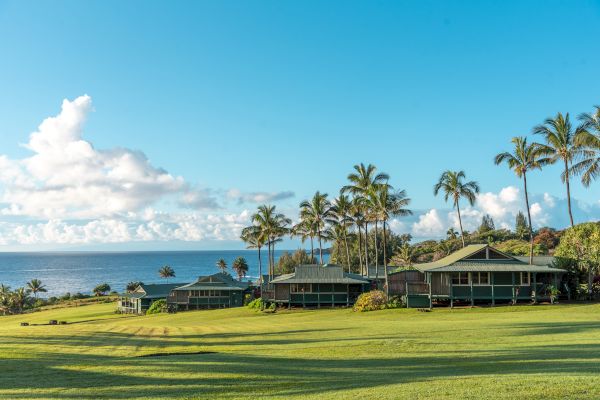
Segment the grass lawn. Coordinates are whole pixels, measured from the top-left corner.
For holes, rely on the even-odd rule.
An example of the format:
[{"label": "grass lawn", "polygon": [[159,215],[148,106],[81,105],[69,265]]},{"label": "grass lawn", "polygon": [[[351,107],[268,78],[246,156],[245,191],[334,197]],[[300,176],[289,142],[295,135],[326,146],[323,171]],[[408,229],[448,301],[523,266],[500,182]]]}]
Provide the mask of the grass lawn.
[{"label": "grass lawn", "polygon": [[[571,398],[600,398],[600,305],[590,304],[502,307],[491,309],[436,309],[430,313],[401,309],[358,314],[345,309],[283,312],[264,314],[245,309],[182,312],[174,315],[130,317],[113,314],[114,304],[96,304],[80,307],[49,310],[23,316],[0,317],[0,398],[21,399],[177,398],[190,399],[240,398],[333,399],[375,398],[380,399],[457,399],[508,398],[531,399]],[[51,319],[66,320],[70,325],[20,327],[19,322],[41,323]],[[196,353],[200,354],[140,357],[160,353]]]}]

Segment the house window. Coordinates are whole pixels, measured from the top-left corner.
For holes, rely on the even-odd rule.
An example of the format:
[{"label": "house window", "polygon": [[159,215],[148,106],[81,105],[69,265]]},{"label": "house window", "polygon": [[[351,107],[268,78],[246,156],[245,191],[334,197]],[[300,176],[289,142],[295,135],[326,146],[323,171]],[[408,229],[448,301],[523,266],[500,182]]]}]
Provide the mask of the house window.
[{"label": "house window", "polygon": [[473,272],[472,275],[473,285],[489,285],[490,279],[490,273],[488,272]]},{"label": "house window", "polygon": [[291,288],[290,289],[292,293],[300,293],[304,292],[305,293],[311,293],[312,291],[312,284],[291,284]]},{"label": "house window", "polygon": [[520,275],[520,285],[523,286],[529,286],[530,284],[530,276],[528,272],[521,272]]},{"label": "house window", "polygon": [[460,272],[456,273],[452,273],[452,284],[455,285],[469,285],[468,273],[464,272]]}]

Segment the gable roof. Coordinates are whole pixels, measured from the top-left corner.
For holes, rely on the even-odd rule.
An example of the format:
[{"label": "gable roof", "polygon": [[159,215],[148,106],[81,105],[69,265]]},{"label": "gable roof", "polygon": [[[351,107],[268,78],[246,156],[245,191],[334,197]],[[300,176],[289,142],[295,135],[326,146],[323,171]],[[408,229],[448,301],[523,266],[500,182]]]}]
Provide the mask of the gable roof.
[{"label": "gable roof", "polygon": [[173,289],[179,286],[183,285],[183,283],[169,283],[165,284],[142,284],[138,286],[134,292],[128,293],[124,293],[122,297],[139,298],[147,298],[151,299],[160,298],[166,298]]},{"label": "gable roof", "polygon": [[[413,267],[422,272],[460,272],[481,271],[486,272],[490,271],[536,272],[564,272],[564,270],[549,267],[547,264],[528,264],[528,260],[524,261],[514,256],[509,255],[498,250],[486,244],[471,244],[439,260],[433,262],[413,265]],[[471,258],[485,249],[486,258]],[[497,256],[489,259],[489,254],[494,254]]]},{"label": "gable roof", "polygon": [[284,274],[272,280],[271,283],[327,283],[350,284],[366,284],[370,282],[361,276],[344,272],[341,266],[327,264],[322,266],[316,265],[301,265],[295,268],[295,272],[290,274]]},{"label": "gable roof", "polygon": [[240,290],[244,290],[248,288],[249,284],[248,282],[240,282],[233,279],[230,275],[222,273],[217,273],[209,276],[200,276],[197,281],[173,288],[174,291],[185,290]]}]

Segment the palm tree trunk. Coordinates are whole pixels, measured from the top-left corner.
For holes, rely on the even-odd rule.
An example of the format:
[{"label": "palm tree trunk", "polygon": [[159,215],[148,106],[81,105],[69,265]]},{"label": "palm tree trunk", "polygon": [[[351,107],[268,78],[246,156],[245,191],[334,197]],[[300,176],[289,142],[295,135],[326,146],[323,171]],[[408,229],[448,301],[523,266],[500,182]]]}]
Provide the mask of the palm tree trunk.
[{"label": "palm tree trunk", "polygon": [[258,251],[259,271],[259,281],[261,294],[261,298],[262,298],[263,288],[263,280],[262,269],[261,250],[261,246],[257,246]]},{"label": "palm tree trunk", "polygon": [[565,165],[565,179],[567,194],[568,207],[568,211],[570,219],[571,227],[575,226],[574,225],[574,222],[572,212],[571,204],[570,187],[569,174],[569,170],[568,161],[566,160],[564,161]]},{"label": "palm tree trunk", "polygon": [[349,249],[348,245],[346,228],[344,225],[344,239],[346,254],[348,270],[348,274],[349,273],[351,272],[350,259]]},{"label": "palm tree trunk", "polygon": [[273,280],[272,279],[272,269],[271,252],[272,254],[271,248],[272,242],[271,244],[271,239],[269,239],[268,244],[268,271],[269,281]]},{"label": "palm tree trunk", "polygon": [[374,241],[375,247],[375,265],[376,277],[376,281],[378,281],[378,271],[379,273],[378,266],[378,240],[377,236],[378,232],[378,222],[376,218],[375,220],[375,237]]},{"label": "palm tree trunk", "polygon": [[368,221],[365,221],[365,264],[366,276],[370,275],[369,274],[369,269],[368,271],[369,266],[368,261]]},{"label": "palm tree trunk", "polygon": [[314,261],[314,248],[313,237],[311,234],[310,238],[311,244],[311,263],[315,262]]},{"label": "palm tree trunk", "polygon": [[362,257],[362,233],[361,226],[358,222],[357,224],[358,232],[358,250],[359,262],[359,266],[360,274],[364,276],[363,262]]},{"label": "palm tree trunk", "polygon": [[386,235],[387,237],[386,230],[386,221],[384,218],[383,223],[383,264],[384,268],[385,284],[385,289],[386,297],[389,298],[389,284],[388,280],[387,261],[387,252],[386,248],[387,242]]},{"label": "palm tree trunk", "polygon": [[321,232],[319,228],[318,232],[319,246],[319,248],[320,264],[323,265],[322,245],[322,240],[321,235],[322,237]]},{"label": "palm tree trunk", "polygon": [[455,202],[455,203],[457,210],[459,222],[459,225],[461,233],[462,246],[464,249],[465,245],[465,242],[463,229],[461,217],[459,203],[457,199]]},{"label": "palm tree trunk", "polygon": [[526,205],[528,217],[529,226],[530,244],[530,251],[529,264],[533,266],[533,236],[532,225],[531,216],[528,197],[527,181],[526,177],[526,173],[523,173],[524,188]]}]

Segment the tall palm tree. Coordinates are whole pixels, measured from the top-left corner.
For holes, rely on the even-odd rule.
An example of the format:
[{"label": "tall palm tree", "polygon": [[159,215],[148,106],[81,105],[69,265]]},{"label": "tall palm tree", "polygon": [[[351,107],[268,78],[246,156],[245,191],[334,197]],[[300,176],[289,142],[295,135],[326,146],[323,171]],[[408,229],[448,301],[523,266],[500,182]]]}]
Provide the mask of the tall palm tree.
[{"label": "tall palm tree", "polygon": [[2,284],[0,284],[0,311],[2,311],[2,314],[5,315],[9,313],[11,304],[12,294],[10,287],[6,285]]},{"label": "tall palm tree", "polygon": [[541,150],[545,155],[549,156],[552,163],[562,160],[564,168],[561,178],[566,185],[568,210],[571,226],[575,226],[572,213],[569,178],[572,173],[570,167],[574,161],[578,160],[582,153],[581,148],[578,144],[580,141],[579,137],[585,130],[583,126],[579,126],[573,129],[568,113],[564,116],[559,112],[554,119],[550,118],[546,119],[544,123],[533,128],[533,133],[544,136],[546,143],[541,145]]},{"label": "tall palm tree", "polygon": [[289,231],[287,227],[291,222],[291,220],[280,213],[276,213],[276,206],[262,205],[258,207],[258,212],[253,215],[252,218],[253,223],[261,229],[265,236],[268,249],[269,271],[269,279],[274,275],[274,256],[275,244],[280,241],[283,236]]},{"label": "tall palm tree", "polygon": [[227,265],[226,261],[222,258],[216,262],[217,269],[218,268],[221,273],[226,273],[227,271]]},{"label": "tall palm tree", "polygon": [[166,265],[162,267],[158,270],[160,277],[166,279],[168,283],[168,279],[174,277],[175,277],[175,272],[173,268],[167,265]]},{"label": "tall palm tree", "polygon": [[263,294],[263,273],[262,268],[261,249],[264,245],[266,241],[266,236],[259,226],[252,225],[243,229],[241,234],[241,238],[247,245],[248,249],[258,249],[259,275],[259,283],[261,291],[261,298]]},{"label": "tall palm tree", "polygon": [[531,216],[528,196],[527,179],[527,172],[536,169],[540,169],[551,162],[549,158],[545,156],[545,151],[541,148],[539,144],[534,143],[528,144],[526,137],[515,137],[511,140],[514,146],[512,153],[508,152],[499,153],[494,159],[496,165],[506,163],[511,170],[513,170],[518,177],[523,179],[526,206],[528,218],[530,241],[530,252],[529,263],[533,265],[533,234]]},{"label": "tall palm tree", "polygon": [[351,184],[342,187],[342,192],[348,192],[352,194],[357,206],[362,207],[362,214],[364,218],[365,242],[365,268],[368,275],[368,226],[370,215],[369,208],[369,204],[367,200],[369,193],[376,189],[378,185],[386,183],[389,179],[389,175],[385,173],[377,173],[377,169],[374,165],[370,164],[366,166],[363,163],[353,166],[355,172],[349,174],[347,178]]},{"label": "tall palm tree", "polygon": [[[376,195],[373,197],[374,213],[377,219],[381,220],[383,225],[383,256],[385,283],[386,295],[389,294],[387,263],[387,223],[390,218],[397,216],[405,216],[412,215],[412,211],[407,208],[412,200],[406,196],[406,192],[402,190],[396,192],[392,192],[392,187],[387,184],[382,184],[377,187]],[[376,281],[378,278],[378,268],[376,268]]]},{"label": "tall palm tree", "polygon": [[12,301],[11,299],[12,304],[16,309],[16,313],[21,313],[30,300],[29,294],[30,292],[27,288],[21,287],[12,292]]},{"label": "tall palm tree", "polygon": [[582,126],[584,130],[577,139],[577,145],[581,146],[583,159],[572,167],[573,174],[581,174],[581,181],[585,187],[589,187],[591,181],[597,179],[600,174],[600,106],[595,106],[595,112],[581,114],[579,118],[582,122]]},{"label": "tall palm tree", "polygon": [[29,290],[33,293],[36,301],[38,297],[38,293],[43,293],[47,292],[46,286],[42,284],[41,280],[37,279],[32,279],[31,281],[27,283],[27,286]]},{"label": "tall palm tree", "polygon": [[353,221],[351,214],[352,203],[347,195],[341,193],[339,197],[334,200],[331,208],[332,222],[333,224],[341,226],[340,232],[343,234],[343,241],[345,249],[348,272],[351,272],[351,267],[350,254],[348,242],[348,228],[352,225]]},{"label": "tall palm tree", "polygon": [[249,268],[246,260],[242,257],[237,257],[234,261],[232,265],[232,268],[236,273],[240,282],[247,274]]},{"label": "tall palm tree", "polygon": [[365,273],[365,268],[363,267],[362,238],[362,234],[361,229],[364,224],[365,220],[364,216],[362,212],[362,206],[355,198],[352,202],[350,210],[353,223],[356,227],[358,231],[358,246],[359,268],[360,272],[363,276]]},{"label": "tall palm tree", "polygon": [[297,224],[292,227],[291,232],[291,236],[300,237],[303,244],[307,239],[310,239],[311,253],[311,260],[314,260],[314,238],[316,234],[314,226],[310,220],[305,218],[301,218]]},{"label": "tall palm tree", "polygon": [[327,194],[317,191],[310,201],[303,201],[300,205],[300,215],[302,219],[310,220],[312,225],[314,225],[319,243],[319,263],[323,265],[322,240],[327,238],[324,234],[326,227],[326,222],[330,219],[332,211],[331,208],[331,204],[327,198]]},{"label": "tall palm tree", "polygon": [[452,197],[453,205],[457,210],[462,242],[462,246],[465,247],[464,233],[461,216],[459,202],[462,197],[466,198],[471,206],[476,202],[476,195],[480,190],[478,183],[474,181],[464,182],[466,177],[464,171],[453,171],[447,170],[440,176],[439,180],[434,187],[434,195],[438,195],[440,191],[444,191],[444,198],[446,202]]}]

